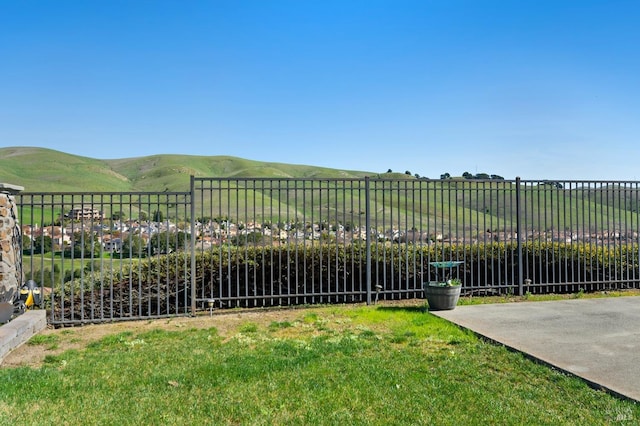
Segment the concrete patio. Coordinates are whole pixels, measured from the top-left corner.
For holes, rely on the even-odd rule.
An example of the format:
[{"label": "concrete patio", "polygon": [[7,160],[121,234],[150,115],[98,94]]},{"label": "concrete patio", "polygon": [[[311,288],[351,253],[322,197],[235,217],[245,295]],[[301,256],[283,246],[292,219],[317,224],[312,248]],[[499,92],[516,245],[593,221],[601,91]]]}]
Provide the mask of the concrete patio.
[{"label": "concrete patio", "polygon": [[640,296],[618,297],[537,302],[528,302],[459,306],[449,311],[432,311],[433,314],[457,324],[491,340],[527,354],[535,359],[582,378],[595,387],[635,400],[640,402]]}]

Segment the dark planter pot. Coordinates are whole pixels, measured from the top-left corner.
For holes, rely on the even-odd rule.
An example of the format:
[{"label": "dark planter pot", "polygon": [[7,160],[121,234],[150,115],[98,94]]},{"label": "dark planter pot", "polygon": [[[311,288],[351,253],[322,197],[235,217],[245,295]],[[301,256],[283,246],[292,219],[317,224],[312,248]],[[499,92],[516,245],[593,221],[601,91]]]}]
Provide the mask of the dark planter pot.
[{"label": "dark planter pot", "polygon": [[429,306],[429,310],[450,310],[454,309],[458,302],[461,290],[461,285],[453,286],[441,286],[436,283],[424,283],[423,286],[424,293]]}]

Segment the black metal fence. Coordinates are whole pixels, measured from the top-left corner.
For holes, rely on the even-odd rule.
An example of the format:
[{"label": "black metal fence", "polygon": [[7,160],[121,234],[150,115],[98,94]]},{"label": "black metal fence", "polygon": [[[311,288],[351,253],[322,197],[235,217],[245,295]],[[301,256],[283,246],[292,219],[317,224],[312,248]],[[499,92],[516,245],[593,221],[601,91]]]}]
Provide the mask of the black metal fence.
[{"label": "black metal fence", "polygon": [[33,279],[45,287],[50,324],[97,322],[193,314],[199,309],[290,305],[294,304],[371,302],[375,299],[421,298],[423,282],[439,279],[429,263],[444,260],[464,261],[457,272],[463,283],[463,294],[487,294],[591,291],[639,287],[640,283],[638,231],[640,227],[640,182],[485,180],[372,179],[192,178],[189,191],[153,193],[24,193],[17,196],[23,233],[24,267],[27,279]]}]

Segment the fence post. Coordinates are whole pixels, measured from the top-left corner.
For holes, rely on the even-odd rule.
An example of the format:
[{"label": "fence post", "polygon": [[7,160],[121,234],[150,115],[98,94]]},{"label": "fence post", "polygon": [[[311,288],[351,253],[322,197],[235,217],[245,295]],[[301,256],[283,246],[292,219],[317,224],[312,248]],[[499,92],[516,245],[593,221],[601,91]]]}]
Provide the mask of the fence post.
[{"label": "fence post", "polygon": [[366,278],[367,300],[367,305],[370,305],[372,297],[371,296],[371,249],[371,223],[370,200],[370,179],[367,175],[365,178],[365,210],[366,242],[365,240],[366,248]]},{"label": "fence post", "polygon": [[516,176],[516,230],[517,252],[518,274],[518,295],[523,296],[523,273],[524,269],[522,255],[521,225],[521,187],[520,189],[521,182],[521,178]]},{"label": "fence post", "polygon": [[195,179],[194,175],[190,175],[190,226],[191,230],[190,247],[190,267],[191,271],[190,275],[191,297],[191,315],[196,316],[196,263],[195,254],[196,234],[195,201]]}]

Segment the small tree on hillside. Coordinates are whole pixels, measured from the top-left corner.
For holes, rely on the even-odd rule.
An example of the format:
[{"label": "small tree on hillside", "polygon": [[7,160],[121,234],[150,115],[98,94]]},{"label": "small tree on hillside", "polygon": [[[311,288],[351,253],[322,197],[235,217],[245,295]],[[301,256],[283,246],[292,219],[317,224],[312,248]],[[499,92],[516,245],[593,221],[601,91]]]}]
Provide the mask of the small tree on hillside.
[{"label": "small tree on hillside", "polygon": [[157,210],[153,212],[153,221],[157,223],[163,222],[163,215],[162,211],[158,210]]},{"label": "small tree on hillside", "polygon": [[111,219],[114,220],[124,220],[126,219],[126,215],[123,211],[112,212]]}]

